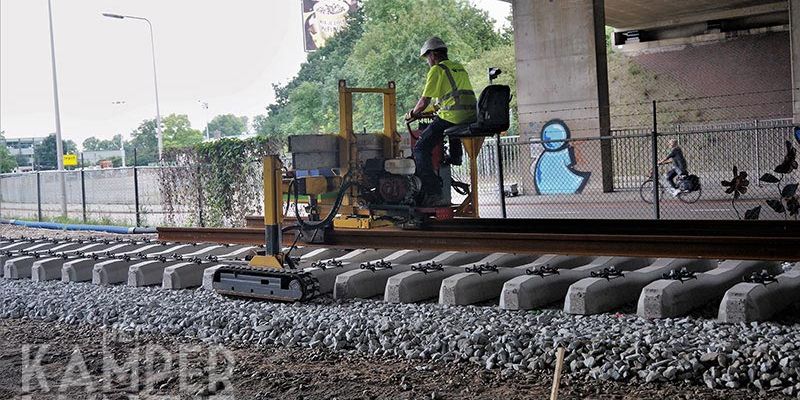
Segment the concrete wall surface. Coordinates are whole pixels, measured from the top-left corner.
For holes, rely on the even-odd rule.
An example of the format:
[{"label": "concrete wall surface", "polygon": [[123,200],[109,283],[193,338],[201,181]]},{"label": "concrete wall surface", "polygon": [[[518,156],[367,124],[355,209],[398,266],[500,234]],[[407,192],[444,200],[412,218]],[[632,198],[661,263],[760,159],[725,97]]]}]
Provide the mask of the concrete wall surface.
[{"label": "concrete wall surface", "polygon": [[535,131],[549,121],[558,118],[568,125],[573,137],[583,137],[598,136],[608,112],[607,76],[605,70],[605,43],[603,0],[557,1],[538,1],[516,0],[513,5],[518,90],[517,94],[521,131]]}]

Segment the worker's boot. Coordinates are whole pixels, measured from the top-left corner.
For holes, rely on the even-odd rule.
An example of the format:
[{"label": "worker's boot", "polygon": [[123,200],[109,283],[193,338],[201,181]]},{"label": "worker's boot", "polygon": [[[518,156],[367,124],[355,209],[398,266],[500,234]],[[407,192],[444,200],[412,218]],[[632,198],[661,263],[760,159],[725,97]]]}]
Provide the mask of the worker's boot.
[{"label": "worker's boot", "polygon": [[443,162],[444,165],[458,166],[462,165],[463,161],[462,157],[455,158],[454,156],[447,154]]},{"label": "worker's boot", "polygon": [[460,140],[456,138],[450,137],[448,145],[448,154],[444,162],[446,164],[458,166],[462,165],[463,161],[463,149]]},{"label": "worker's boot", "polygon": [[448,201],[443,198],[440,194],[429,194],[424,197],[421,206],[426,207],[446,207],[451,205]]}]

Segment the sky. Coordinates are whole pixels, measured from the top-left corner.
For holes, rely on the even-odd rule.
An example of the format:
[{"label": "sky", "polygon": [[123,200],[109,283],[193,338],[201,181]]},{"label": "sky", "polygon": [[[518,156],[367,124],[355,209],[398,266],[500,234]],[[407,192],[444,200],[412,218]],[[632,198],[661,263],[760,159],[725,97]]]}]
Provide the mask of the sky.
[{"label": "sky", "polygon": [[[171,113],[188,114],[193,127],[203,130],[208,119],[216,115],[231,113],[251,117],[265,113],[265,106],[274,100],[272,84],[286,82],[296,74],[304,59],[300,0],[52,0],[62,137],[80,144],[88,137],[107,139],[121,132],[126,138],[143,120],[155,117],[155,99],[149,29],[144,21],[101,17],[102,12],[148,17],[153,25],[161,117]],[[47,4],[47,0],[0,0],[0,129],[8,138],[44,136],[55,131]],[[497,0],[469,0],[486,11],[501,25],[510,13],[510,4]],[[203,109],[199,101],[208,102],[208,110]]]}]

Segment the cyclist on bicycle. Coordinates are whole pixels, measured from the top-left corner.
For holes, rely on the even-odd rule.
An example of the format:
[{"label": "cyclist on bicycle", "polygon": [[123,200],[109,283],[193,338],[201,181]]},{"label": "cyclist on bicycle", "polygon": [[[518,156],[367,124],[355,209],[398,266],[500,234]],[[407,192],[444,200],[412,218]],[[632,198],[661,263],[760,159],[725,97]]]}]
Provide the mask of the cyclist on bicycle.
[{"label": "cyclist on bicycle", "polygon": [[687,163],[682,150],[678,143],[677,139],[670,139],[669,141],[670,153],[665,158],[658,162],[659,165],[663,165],[672,162],[673,166],[665,175],[665,180],[671,185],[670,193],[676,198],[681,191],[674,179],[678,176],[684,176],[688,175]]}]

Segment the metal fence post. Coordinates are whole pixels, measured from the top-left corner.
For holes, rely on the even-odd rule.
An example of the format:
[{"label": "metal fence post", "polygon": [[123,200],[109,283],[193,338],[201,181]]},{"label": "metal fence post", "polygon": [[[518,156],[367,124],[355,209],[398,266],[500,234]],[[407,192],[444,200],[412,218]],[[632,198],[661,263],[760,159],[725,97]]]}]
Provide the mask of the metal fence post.
[{"label": "metal fence post", "polygon": [[659,197],[660,191],[660,179],[658,167],[658,146],[657,139],[658,135],[657,130],[657,104],[655,100],[652,103],[652,108],[653,126],[651,138],[652,164],[653,194],[654,216],[656,220],[660,220],[660,201]]},{"label": "metal fence post", "polygon": [[[760,161],[760,150],[759,127],[759,121],[757,118],[754,122],[755,126],[754,133],[755,131],[755,159],[756,177],[761,177],[760,168],[761,168]],[[762,187],[762,183],[759,179],[756,184],[760,187]]]},{"label": "metal fence post", "polygon": [[138,178],[137,161],[137,150],[135,147],[133,150],[134,160],[133,167],[134,189],[135,211],[136,227],[140,227],[140,221],[139,198]]},{"label": "metal fence post", "polygon": [[197,167],[197,179],[198,197],[197,202],[198,200],[199,223],[200,227],[204,227],[203,208],[203,193],[202,186],[201,167],[199,164]]},{"label": "metal fence post", "polygon": [[82,208],[83,224],[87,223],[86,201],[85,178],[84,170],[85,170],[84,160],[83,153],[81,153],[81,169],[80,173],[81,187],[81,196]]},{"label": "metal fence post", "polygon": [[37,198],[37,219],[40,223],[42,220],[42,214],[41,191],[41,185],[40,172],[36,171],[36,176]]},{"label": "metal fence post", "polygon": [[507,218],[506,200],[505,196],[504,185],[504,172],[502,151],[501,144],[501,134],[498,132],[496,136],[497,162],[498,167],[497,168],[500,199],[502,215],[502,218]]}]

